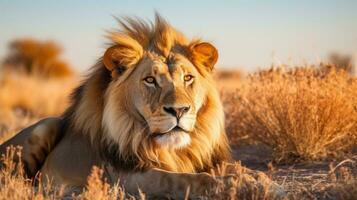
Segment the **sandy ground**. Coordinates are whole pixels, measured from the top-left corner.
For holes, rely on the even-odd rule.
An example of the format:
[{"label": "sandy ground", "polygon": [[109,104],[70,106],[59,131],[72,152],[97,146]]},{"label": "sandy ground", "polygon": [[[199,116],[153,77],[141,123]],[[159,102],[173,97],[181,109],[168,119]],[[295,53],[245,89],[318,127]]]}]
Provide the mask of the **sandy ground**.
[{"label": "sandy ground", "polygon": [[303,194],[304,198],[311,199],[333,199],[336,197],[326,196],[326,191],[329,191],[329,186],[336,184],[339,180],[345,178],[343,173],[347,170],[350,175],[357,177],[357,156],[337,161],[303,162],[288,164],[274,164],[270,161],[272,160],[271,151],[268,147],[261,145],[250,145],[239,147],[235,145],[232,145],[233,158],[237,161],[241,161],[242,165],[251,169],[262,171],[269,175],[274,181],[280,185],[282,185],[287,192],[293,194]]}]

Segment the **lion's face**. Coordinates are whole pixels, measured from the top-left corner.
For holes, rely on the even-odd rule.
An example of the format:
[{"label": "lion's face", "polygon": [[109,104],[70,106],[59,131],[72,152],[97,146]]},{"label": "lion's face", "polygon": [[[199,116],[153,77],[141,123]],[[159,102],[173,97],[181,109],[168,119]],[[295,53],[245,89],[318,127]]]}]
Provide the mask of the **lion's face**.
[{"label": "lion's face", "polygon": [[[172,51],[165,57],[159,55],[150,51],[146,51],[135,65],[129,69],[119,69],[119,73],[114,71],[113,79],[108,88],[107,95],[107,100],[104,113],[104,125],[109,130],[109,134],[118,142],[128,140],[122,137],[121,132],[126,132],[125,125],[121,123],[121,119],[127,123],[129,117],[141,122],[142,128],[137,131],[141,141],[146,140],[151,143],[162,148],[183,148],[190,144],[192,135],[195,128],[197,115],[205,101],[208,90],[213,89],[211,84],[207,84],[207,78],[203,74],[210,76],[210,72],[202,72],[189,58],[186,53]],[[203,43],[204,48],[215,48],[206,43]]]},{"label": "lion's face", "polygon": [[193,130],[195,126],[197,113],[201,107],[206,93],[201,81],[202,77],[193,64],[183,55],[171,53],[167,60],[154,54],[147,54],[138,65],[136,70],[133,72],[131,80],[129,81],[133,88],[130,97],[137,111],[144,119],[151,138],[157,144],[163,147],[177,148],[187,146],[190,142],[190,134]]},{"label": "lion's face", "polygon": [[[195,127],[197,114],[205,100],[207,87],[205,87],[205,79],[189,59],[185,56],[179,53],[171,53],[166,59],[152,52],[147,52],[138,63],[125,81],[119,78],[113,80],[107,92],[108,98],[106,107],[107,111],[105,115],[107,126],[124,126],[119,122],[121,117],[130,114],[136,121],[140,121],[145,130],[141,130],[141,135],[146,134],[144,138],[155,145],[164,148],[182,148],[190,144],[191,140],[191,135]],[[113,128],[110,131],[114,138],[118,137],[121,130]],[[112,119],[118,119],[116,124]]]}]

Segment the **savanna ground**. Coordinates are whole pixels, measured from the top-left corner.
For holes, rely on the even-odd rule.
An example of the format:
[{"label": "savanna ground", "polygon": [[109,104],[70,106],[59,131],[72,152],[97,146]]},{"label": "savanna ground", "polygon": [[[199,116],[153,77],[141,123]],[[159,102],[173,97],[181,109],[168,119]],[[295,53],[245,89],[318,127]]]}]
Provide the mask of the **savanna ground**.
[{"label": "savanna ground", "polygon": [[[286,190],[285,199],[357,199],[357,78],[353,77],[344,69],[337,68],[330,65],[321,64],[316,66],[281,66],[249,74],[243,74],[236,71],[217,71],[215,75],[222,97],[226,114],[226,128],[233,152],[234,159],[238,161],[237,170],[240,174],[248,173],[241,165],[254,170],[260,170]],[[26,54],[26,48],[33,49],[32,45],[49,49],[49,43],[37,44],[32,41],[20,41],[15,48],[12,57],[4,62],[0,75],[0,144],[23,128],[44,117],[60,115],[68,104],[68,94],[79,83],[80,77],[69,71],[67,66],[57,58],[59,50],[46,53],[47,58]],[[10,160],[18,155],[12,152],[1,158],[8,167],[0,172],[0,199],[57,199],[63,192],[63,188],[54,188],[50,186],[35,186],[32,182],[21,177],[22,170]],[[126,194],[123,188],[111,187],[102,180],[100,170],[96,168],[88,179],[88,188],[76,199],[117,199],[134,198]],[[226,199],[230,198],[251,199],[269,199],[274,198],[265,195],[263,190],[246,186],[244,175],[229,187],[212,188],[204,199]],[[32,70],[34,66],[46,66],[46,70],[40,69]],[[135,198],[145,199],[145,194],[141,194]],[[31,64],[30,70],[26,67],[29,60]]]}]

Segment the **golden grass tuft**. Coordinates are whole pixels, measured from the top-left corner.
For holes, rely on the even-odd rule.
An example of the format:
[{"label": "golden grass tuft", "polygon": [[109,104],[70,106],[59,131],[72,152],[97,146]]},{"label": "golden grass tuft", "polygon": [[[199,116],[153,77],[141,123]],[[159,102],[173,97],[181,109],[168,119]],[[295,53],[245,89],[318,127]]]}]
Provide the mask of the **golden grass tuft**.
[{"label": "golden grass tuft", "polygon": [[[110,185],[104,180],[103,179],[103,170],[102,170],[97,167],[93,167],[91,175],[88,178],[88,184],[86,189],[81,195],[81,199],[89,200],[92,199],[104,200],[111,199],[124,199],[125,195],[125,194],[121,189],[120,187],[116,187],[111,190]],[[120,196],[118,195],[121,194]]]},{"label": "golden grass tuft", "polygon": [[327,68],[302,67],[288,70],[283,68],[273,69],[252,74],[234,93],[224,94],[227,116],[227,128],[232,136],[237,138],[248,137],[252,140],[268,145],[273,149],[274,159],[279,162],[288,161],[314,160],[332,158],[338,156],[351,149],[351,145],[355,145],[357,116],[356,110],[357,102],[357,79],[352,77],[346,71]]},{"label": "golden grass tuft", "polygon": [[0,200],[4,200],[11,199],[15,200],[32,199],[40,199],[38,200],[47,199],[57,199],[63,195],[63,190],[52,187],[51,184],[43,185],[41,183],[36,186],[33,181],[25,178],[23,168],[21,162],[14,162],[21,159],[21,147],[12,147],[7,149],[6,155],[1,155],[0,165],[4,165],[3,166],[0,172]]}]

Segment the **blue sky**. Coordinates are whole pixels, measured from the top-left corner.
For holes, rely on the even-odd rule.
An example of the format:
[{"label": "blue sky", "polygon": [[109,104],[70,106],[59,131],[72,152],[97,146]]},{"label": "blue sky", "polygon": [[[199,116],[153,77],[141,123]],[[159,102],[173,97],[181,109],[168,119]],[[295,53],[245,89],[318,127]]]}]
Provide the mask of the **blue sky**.
[{"label": "blue sky", "polygon": [[0,59],[6,55],[8,42],[16,38],[29,37],[46,40],[54,40],[61,44],[65,51],[63,57],[69,61],[79,71],[83,71],[95,63],[96,59],[103,54],[105,40],[104,35],[105,31],[116,27],[116,23],[112,16],[133,15],[148,19],[153,19],[155,9],[174,26],[189,36],[201,37],[215,44],[220,52],[219,66],[246,70],[250,71],[268,66],[273,62],[292,63],[317,62],[326,58],[330,52],[339,52],[345,54],[357,54],[357,1],[349,0],[338,1],[326,0],[310,0],[293,1],[287,0],[273,1],[243,0],[239,1],[183,0],[179,1],[161,0],[143,1],[127,0],[95,1],[63,0],[59,1],[49,0],[1,0],[0,5]]}]

